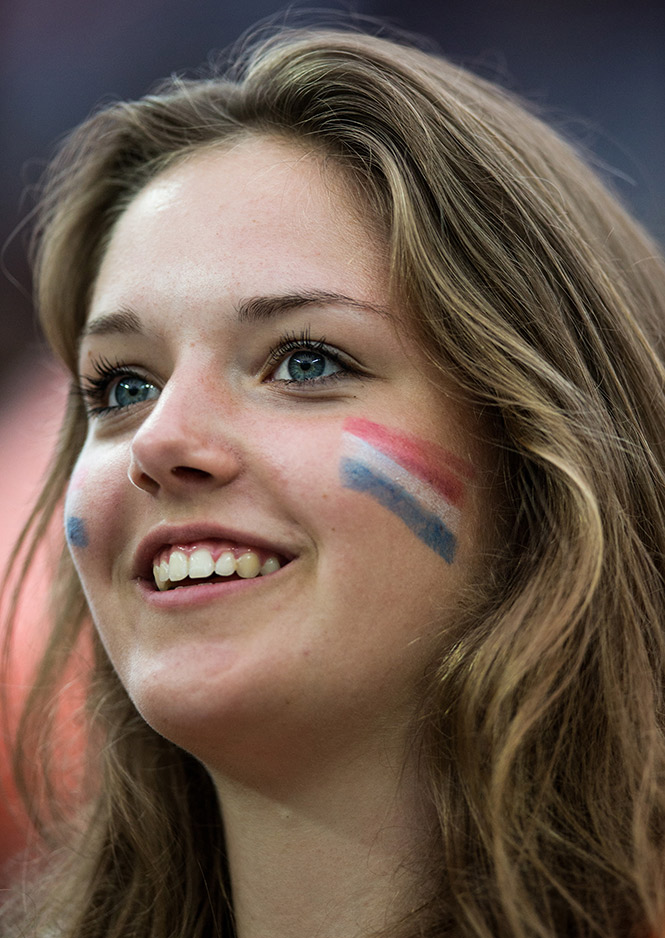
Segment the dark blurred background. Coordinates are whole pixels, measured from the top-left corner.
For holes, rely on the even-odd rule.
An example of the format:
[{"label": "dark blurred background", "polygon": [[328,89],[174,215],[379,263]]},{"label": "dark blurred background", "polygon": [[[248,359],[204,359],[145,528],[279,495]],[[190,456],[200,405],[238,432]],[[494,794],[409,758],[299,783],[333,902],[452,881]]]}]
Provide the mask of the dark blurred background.
[{"label": "dark blurred background", "polygon": [[[4,271],[0,276],[0,409],[31,380],[24,362],[39,346],[28,294],[30,281],[25,255],[26,233],[15,231],[34,204],[30,193],[57,140],[103,100],[139,96],[159,78],[172,72],[193,69],[205,62],[211,52],[225,48],[251,25],[281,10],[275,0],[116,0],[1,0],[0,19],[0,242],[4,247]],[[328,3],[325,8],[379,17],[400,28],[423,34],[449,57],[500,81],[538,103],[556,124],[580,140],[591,151],[625,201],[656,237],[665,243],[665,0],[398,0],[357,0],[353,7]],[[295,4],[297,22],[321,21],[321,13],[314,3],[307,12]]]}]

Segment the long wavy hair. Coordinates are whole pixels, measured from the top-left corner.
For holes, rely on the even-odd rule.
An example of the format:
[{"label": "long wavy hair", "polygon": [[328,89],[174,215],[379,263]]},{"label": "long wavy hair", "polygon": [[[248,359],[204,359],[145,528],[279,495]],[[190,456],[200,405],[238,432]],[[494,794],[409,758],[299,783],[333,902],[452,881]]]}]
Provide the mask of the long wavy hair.
[{"label": "long wavy hair", "polygon": [[[441,641],[440,654],[428,673],[415,729],[422,789],[438,820],[431,844],[425,846],[432,896],[398,925],[402,935],[519,938],[648,936],[665,929],[665,595],[665,375],[661,355],[665,300],[665,270],[656,247],[569,145],[508,93],[436,56],[386,40],[350,32],[295,30],[264,40],[207,78],[169,80],[140,101],[107,105],[71,135],[48,171],[36,241],[36,296],[45,336],[76,382],[77,343],[99,265],[116,221],[136,193],[159,172],[194,151],[246,135],[274,135],[337,163],[389,244],[392,287],[423,353],[489,422],[501,467],[503,538],[481,586]],[[95,634],[72,563],[64,551],[57,577],[51,637],[21,725],[19,767],[26,765],[69,658],[83,638],[93,646],[88,705],[95,767],[89,800],[76,811],[75,843],[40,877],[44,887],[32,894],[25,934],[66,938],[203,938],[234,935],[222,822],[212,784],[200,763],[149,729],[131,704]],[[86,432],[85,410],[74,389],[50,476],[22,541],[28,564],[52,523]]]}]

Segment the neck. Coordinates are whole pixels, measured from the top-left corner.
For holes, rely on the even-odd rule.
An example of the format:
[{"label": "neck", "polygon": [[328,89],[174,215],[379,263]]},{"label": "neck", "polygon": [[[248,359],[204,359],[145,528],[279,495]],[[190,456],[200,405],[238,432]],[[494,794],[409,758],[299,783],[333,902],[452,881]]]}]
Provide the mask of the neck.
[{"label": "neck", "polygon": [[407,914],[422,897],[422,873],[414,859],[422,852],[426,827],[423,812],[418,810],[414,782],[382,765],[369,766],[363,761],[314,783],[289,785],[288,794],[263,791],[214,775],[223,811],[237,932],[239,938],[357,938],[384,931]]}]

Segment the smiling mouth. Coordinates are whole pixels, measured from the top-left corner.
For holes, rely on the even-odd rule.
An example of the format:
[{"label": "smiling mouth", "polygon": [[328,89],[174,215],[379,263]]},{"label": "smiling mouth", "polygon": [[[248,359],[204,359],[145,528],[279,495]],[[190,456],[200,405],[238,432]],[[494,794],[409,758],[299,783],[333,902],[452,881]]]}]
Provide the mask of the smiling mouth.
[{"label": "smiling mouth", "polygon": [[155,558],[152,569],[155,589],[161,591],[195,587],[205,583],[219,582],[242,579],[253,579],[259,576],[267,576],[279,570],[288,560],[273,553],[242,547],[224,547],[210,548],[197,545],[184,546],[170,546],[163,549]]}]

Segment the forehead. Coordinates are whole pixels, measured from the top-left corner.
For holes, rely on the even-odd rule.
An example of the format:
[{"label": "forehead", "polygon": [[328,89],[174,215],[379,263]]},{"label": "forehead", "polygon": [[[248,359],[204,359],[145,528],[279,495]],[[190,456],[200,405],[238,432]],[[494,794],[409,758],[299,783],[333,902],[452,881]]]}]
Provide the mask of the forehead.
[{"label": "forehead", "polygon": [[95,284],[92,307],[121,302],[120,293],[127,288],[140,294],[154,288],[166,293],[174,290],[191,298],[204,289],[261,293],[292,286],[339,290],[345,283],[375,294],[365,299],[386,302],[379,285],[385,284],[385,248],[370,222],[364,219],[339,167],[293,145],[266,138],[247,138],[228,147],[197,153],[164,171],[139,192],[117,222]]}]

